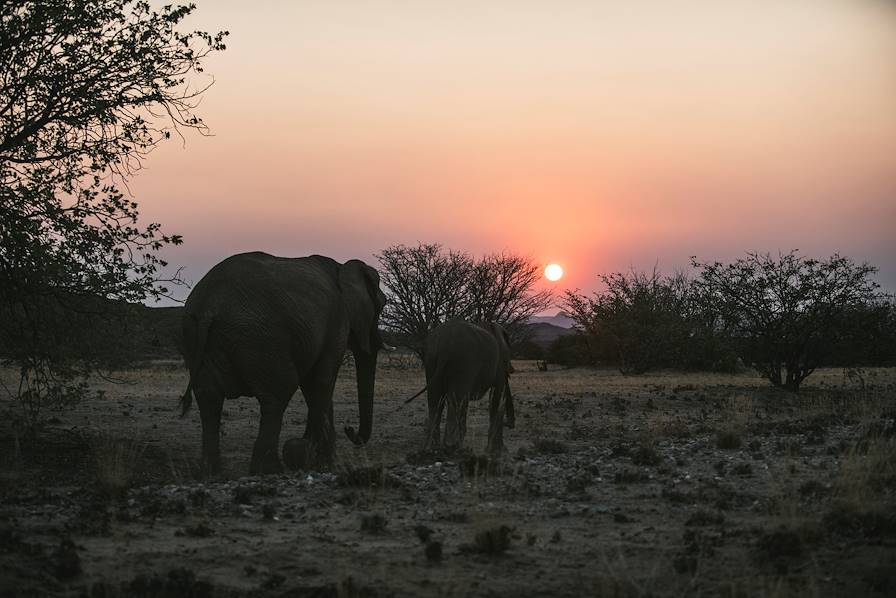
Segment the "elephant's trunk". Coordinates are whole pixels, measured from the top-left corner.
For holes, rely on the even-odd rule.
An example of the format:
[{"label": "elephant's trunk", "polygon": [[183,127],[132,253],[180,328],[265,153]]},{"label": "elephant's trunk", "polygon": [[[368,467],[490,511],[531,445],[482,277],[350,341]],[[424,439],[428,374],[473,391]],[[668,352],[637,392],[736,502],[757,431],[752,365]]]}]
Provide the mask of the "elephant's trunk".
[{"label": "elephant's trunk", "polygon": [[359,422],[359,429],[357,433],[352,427],[345,427],[346,436],[356,445],[364,444],[369,440],[372,430],[372,418],[377,352],[365,353],[359,351],[354,353],[358,394]]}]

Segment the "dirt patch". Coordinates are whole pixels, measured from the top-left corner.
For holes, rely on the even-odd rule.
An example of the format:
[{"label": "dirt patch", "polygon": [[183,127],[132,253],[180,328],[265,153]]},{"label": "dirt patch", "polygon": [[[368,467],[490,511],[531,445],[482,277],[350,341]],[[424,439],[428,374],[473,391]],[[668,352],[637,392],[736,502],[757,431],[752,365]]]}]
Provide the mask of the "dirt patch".
[{"label": "dirt patch", "polygon": [[[517,428],[505,431],[506,454],[485,456],[488,416],[485,403],[470,404],[466,450],[453,455],[422,453],[426,402],[403,404],[424,382],[420,369],[382,367],[378,375],[373,438],[361,448],[340,437],[332,470],[246,478],[259,415],[254,398],[228,401],[223,417],[221,477],[198,478],[200,441],[198,412],[179,419],[176,402],[186,383],[184,371],[167,366],[124,372],[125,386],[96,382],[106,394],[64,414],[34,443],[16,443],[9,431],[0,429],[0,596],[475,596],[888,595],[896,569],[893,426],[896,370],[878,370],[874,383],[858,390],[845,385],[840,370],[816,371],[799,396],[770,390],[758,377],[665,373],[634,377],[596,369],[538,371],[535,362],[516,362],[513,384],[517,402]],[[357,423],[352,371],[346,366],[336,385],[336,428]],[[287,410],[282,439],[302,437],[306,410],[299,394]],[[291,462],[304,463],[300,445]]]}]

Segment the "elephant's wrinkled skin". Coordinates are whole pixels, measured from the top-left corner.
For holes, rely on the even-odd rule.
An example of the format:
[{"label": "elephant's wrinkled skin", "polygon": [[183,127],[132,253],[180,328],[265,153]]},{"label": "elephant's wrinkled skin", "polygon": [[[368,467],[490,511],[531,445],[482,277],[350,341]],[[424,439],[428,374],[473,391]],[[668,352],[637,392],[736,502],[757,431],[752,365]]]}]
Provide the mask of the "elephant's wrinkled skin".
[{"label": "elephant's wrinkled skin", "polygon": [[183,319],[184,353],[191,380],[181,402],[184,415],[195,395],[202,422],[202,456],[207,472],[214,473],[220,469],[219,437],[221,412],[225,397],[254,396],[259,402],[261,417],[250,465],[250,474],[283,471],[277,451],[284,409],[297,389],[301,388],[308,410],[305,438],[318,463],[325,464],[332,460],[335,438],[332,397],[335,381],[347,347],[353,352],[357,371],[359,432],[347,427],[346,432],[356,445],[368,441],[372,427],[372,408],[377,354],[382,345],[377,326],[385,300],[376,270],[355,259],[342,264],[323,256],[284,258],[257,252],[234,255],[215,266],[195,285],[186,302]]},{"label": "elephant's wrinkled skin", "polygon": [[[499,324],[490,324],[485,327],[458,320],[452,320],[437,327],[427,336],[424,352],[428,405],[425,450],[456,449],[462,446],[466,430],[467,407],[470,400],[478,400],[490,389],[489,414],[488,451],[496,454],[503,449],[503,429],[506,404],[510,402],[508,375],[512,372],[509,343],[506,333]],[[444,445],[439,444],[442,412],[446,404],[448,408]]]}]

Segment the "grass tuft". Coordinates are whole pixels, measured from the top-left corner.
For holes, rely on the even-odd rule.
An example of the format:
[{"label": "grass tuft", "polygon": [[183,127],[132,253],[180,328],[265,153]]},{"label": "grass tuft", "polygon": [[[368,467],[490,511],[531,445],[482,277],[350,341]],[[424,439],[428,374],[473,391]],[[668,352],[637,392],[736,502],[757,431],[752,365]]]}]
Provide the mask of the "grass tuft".
[{"label": "grass tuft", "polygon": [[565,454],[569,452],[569,446],[561,441],[549,438],[540,438],[533,441],[533,449],[536,453],[543,454]]},{"label": "grass tuft", "polygon": [[739,428],[732,426],[718,430],[716,434],[716,445],[719,449],[728,450],[735,450],[740,448],[743,442],[741,432]]},{"label": "grass tuft", "polygon": [[366,513],[361,515],[361,531],[372,534],[379,534],[384,532],[388,524],[388,520],[382,513]]},{"label": "grass tuft", "polygon": [[133,438],[120,438],[104,433],[96,438],[91,447],[92,459],[97,484],[99,489],[104,495],[115,498],[121,498],[131,486],[135,478],[140,460],[146,448],[146,444],[141,440]]},{"label": "grass tuft", "polygon": [[473,549],[480,554],[493,555],[498,555],[503,553],[509,548],[512,530],[508,525],[501,525],[485,529],[477,533],[474,538]]}]

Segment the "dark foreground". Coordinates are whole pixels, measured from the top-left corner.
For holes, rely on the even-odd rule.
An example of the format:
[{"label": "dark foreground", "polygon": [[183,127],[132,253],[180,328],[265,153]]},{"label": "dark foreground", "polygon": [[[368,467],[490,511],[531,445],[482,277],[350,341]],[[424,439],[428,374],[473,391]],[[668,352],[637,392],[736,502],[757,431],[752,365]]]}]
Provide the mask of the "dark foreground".
[{"label": "dark foreground", "polygon": [[[421,370],[385,360],[379,374],[373,439],[361,450],[340,438],[334,471],[244,478],[258,415],[254,399],[243,399],[226,404],[223,441],[226,475],[208,482],[197,479],[198,413],[177,419],[177,399],[186,384],[180,364],[159,362],[125,374],[129,385],[101,384],[108,394],[61,415],[37,443],[16,445],[9,429],[0,428],[0,595],[117,596],[690,596],[883,596],[896,594],[896,370],[865,371],[863,381],[835,369],[815,373],[800,396],[774,391],[752,373],[735,376],[666,374],[625,378],[610,370],[536,371],[532,363],[517,363],[512,382],[517,398],[517,429],[505,432],[509,452],[499,461],[476,456],[485,448],[486,404],[471,405],[466,455],[448,458],[420,454],[426,402],[402,403],[424,384]],[[352,371],[343,371],[337,388],[336,427],[355,424]],[[288,409],[283,439],[302,433],[305,416],[301,396]]]}]

